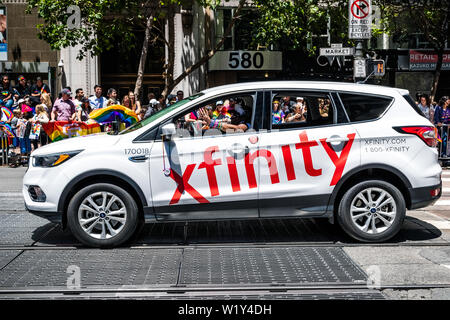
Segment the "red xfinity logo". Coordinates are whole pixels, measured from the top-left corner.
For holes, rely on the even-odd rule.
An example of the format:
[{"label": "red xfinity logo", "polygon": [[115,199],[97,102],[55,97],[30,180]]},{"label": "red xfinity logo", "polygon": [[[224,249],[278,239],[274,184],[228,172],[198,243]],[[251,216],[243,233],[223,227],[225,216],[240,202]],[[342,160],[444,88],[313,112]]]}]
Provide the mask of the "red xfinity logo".
[{"label": "red xfinity logo", "polygon": [[[356,133],[347,134],[349,140],[346,142],[339,156],[325,139],[320,139],[319,142],[314,140],[309,140],[306,131],[302,131],[299,135],[300,142],[295,144],[295,149],[300,149],[302,153],[305,170],[308,175],[314,177],[322,175],[322,169],[314,167],[311,154],[311,148],[322,146],[335,166],[335,170],[329,186],[333,186],[337,184],[343,173]],[[265,158],[268,165],[271,182],[273,184],[280,183],[278,167],[274,155],[268,150],[262,148],[251,153],[246,154],[244,158],[245,169],[249,188],[257,188],[257,180],[254,167],[254,161],[258,158]],[[189,184],[189,180],[197,164],[188,164],[181,177],[178,173],[171,169],[170,177],[178,184],[170,202],[170,205],[178,203],[184,191],[188,193],[200,203],[209,203],[209,201],[196,190],[193,186]],[[212,197],[220,195],[215,169],[216,166],[222,165],[222,159],[213,159],[214,153],[220,150],[218,146],[207,147],[204,153],[204,161],[198,165],[198,170],[205,169],[207,175],[210,192]],[[281,149],[288,181],[296,180],[291,145],[283,145]],[[226,158],[230,180],[233,192],[237,192],[241,191],[241,187],[236,166],[236,159],[230,156]]]}]

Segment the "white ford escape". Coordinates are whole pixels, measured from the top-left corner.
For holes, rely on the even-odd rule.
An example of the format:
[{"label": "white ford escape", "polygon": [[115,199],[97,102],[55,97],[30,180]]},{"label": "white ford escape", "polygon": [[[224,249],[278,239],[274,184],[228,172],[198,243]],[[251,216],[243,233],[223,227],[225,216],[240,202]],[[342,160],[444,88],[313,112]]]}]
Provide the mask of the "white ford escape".
[{"label": "white ford escape", "polygon": [[369,242],[387,241],[400,230],[406,210],[431,205],[441,194],[441,168],[438,163],[436,130],[415,105],[405,90],[370,85],[324,82],[259,82],[223,86],[207,90],[172,105],[116,135],[102,134],[72,138],[42,147],[33,152],[29,168],[23,180],[23,194],[27,208],[30,212],[68,227],[81,243],[95,247],[113,247],[127,242],[143,223],[172,221],[298,217],[327,218],[338,223],[352,238]]}]

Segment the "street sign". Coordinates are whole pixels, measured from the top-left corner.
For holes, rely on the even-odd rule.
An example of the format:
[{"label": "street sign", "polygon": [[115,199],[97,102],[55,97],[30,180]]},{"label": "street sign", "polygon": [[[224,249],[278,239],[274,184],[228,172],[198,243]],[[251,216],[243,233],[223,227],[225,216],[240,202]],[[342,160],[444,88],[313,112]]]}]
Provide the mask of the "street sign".
[{"label": "street sign", "polygon": [[385,69],[384,60],[380,60],[382,59],[378,60],[374,60],[370,61],[370,64],[371,68],[369,71],[370,73],[373,72],[373,75],[376,76],[384,76],[385,74]]},{"label": "street sign", "polygon": [[372,9],[371,0],[349,0],[349,16],[348,14],[349,22],[349,39],[370,39],[371,37]]},{"label": "street sign", "polygon": [[354,78],[365,78],[366,76],[366,62],[364,58],[355,58],[354,61],[354,69],[353,67],[354,74]]},{"label": "street sign", "polygon": [[320,48],[320,55],[325,56],[349,56],[354,54],[354,48],[344,47],[342,47],[342,44],[331,44],[331,48]]}]

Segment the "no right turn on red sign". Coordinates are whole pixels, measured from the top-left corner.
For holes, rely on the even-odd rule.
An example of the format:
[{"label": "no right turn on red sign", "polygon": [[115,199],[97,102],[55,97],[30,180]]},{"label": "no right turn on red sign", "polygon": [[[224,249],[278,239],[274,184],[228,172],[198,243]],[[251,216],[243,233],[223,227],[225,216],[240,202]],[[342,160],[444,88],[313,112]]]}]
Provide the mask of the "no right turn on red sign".
[{"label": "no right turn on red sign", "polygon": [[349,39],[370,39],[371,35],[371,29],[372,9],[371,0],[349,0]]}]

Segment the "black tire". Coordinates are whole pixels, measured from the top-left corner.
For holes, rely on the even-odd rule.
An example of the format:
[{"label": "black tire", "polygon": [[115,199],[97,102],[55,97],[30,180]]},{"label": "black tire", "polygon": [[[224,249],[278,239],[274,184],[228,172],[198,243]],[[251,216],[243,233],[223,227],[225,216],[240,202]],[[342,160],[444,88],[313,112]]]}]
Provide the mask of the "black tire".
[{"label": "black tire", "polygon": [[[91,247],[106,248],[110,248],[119,246],[123,244],[133,236],[137,229],[139,224],[138,209],[135,201],[131,195],[123,189],[115,185],[106,183],[99,183],[93,185],[87,186],[76,193],[71,200],[68,207],[67,218],[69,228],[75,237],[84,244]],[[127,213],[125,223],[121,231],[112,237],[107,239],[96,239],[85,232],[81,226],[78,217],[78,210],[84,199],[90,195],[97,192],[108,192],[118,197],[124,203]]]},{"label": "black tire", "polygon": [[[354,239],[364,242],[383,242],[388,240],[395,236],[400,231],[406,214],[406,207],[404,198],[401,192],[393,185],[387,182],[380,180],[370,180],[358,183],[346,191],[339,204],[337,216],[338,223],[345,232]],[[377,188],[382,190],[391,195],[396,207],[396,214],[392,221],[392,224],[384,231],[377,233],[367,233],[358,228],[352,220],[350,210],[352,202],[359,193],[368,188]],[[383,222],[378,218],[377,218],[378,223]],[[360,220],[364,222],[368,220]]]}]

